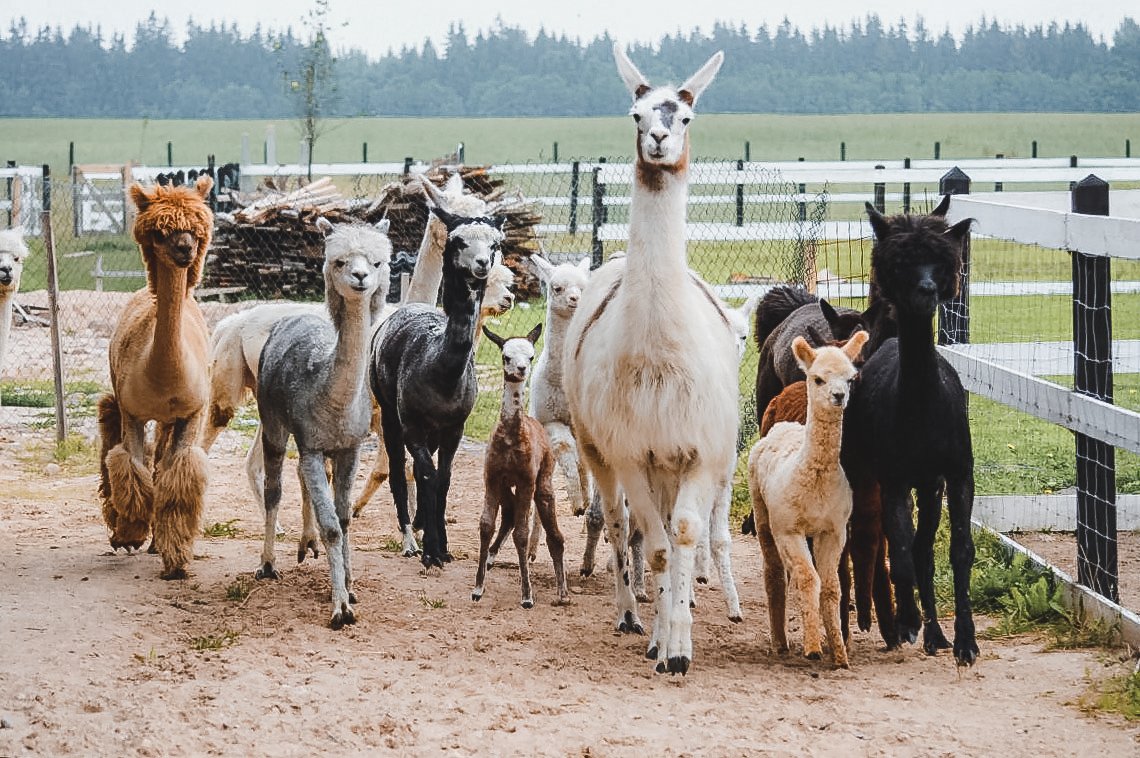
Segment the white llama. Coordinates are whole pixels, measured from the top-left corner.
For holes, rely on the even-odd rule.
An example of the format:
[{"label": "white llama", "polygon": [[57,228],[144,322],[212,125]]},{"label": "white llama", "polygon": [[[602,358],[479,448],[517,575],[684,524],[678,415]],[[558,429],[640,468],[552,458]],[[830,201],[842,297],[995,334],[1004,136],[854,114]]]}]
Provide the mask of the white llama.
[{"label": "white llama", "polygon": [[796,337],[791,348],[806,377],[807,423],[778,422],[753,446],[749,458],[749,484],[757,532],[763,555],[765,584],[768,600],[772,646],[779,652],[788,651],[785,614],[788,576],[799,597],[803,615],[804,655],[815,660],[821,657],[820,622],[822,618],[835,666],[846,668],[849,662],[840,626],[840,586],[837,572],[852,509],[852,490],[840,462],[843,417],[856,371],[852,364],[869,336],[860,330],[842,347],[811,348],[803,337]]},{"label": "white llama", "polygon": [[29,252],[23,239],[23,230],[19,226],[0,232],[0,371],[3,370],[8,349],[12,318],[13,300],[18,290],[24,261]]},{"label": "white llama", "polygon": [[645,552],[656,582],[656,616],[647,656],[656,659],[658,672],[686,673],[692,660],[690,600],[695,548],[707,531],[714,502],[725,486],[734,460],[738,421],[737,342],[721,303],[687,267],[685,239],[689,151],[688,129],[695,102],[714,77],[724,58],[719,52],[679,88],[652,88],[618,45],[614,47],[618,70],[634,99],[631,112],[637,127],[635,177],[631,193],[629,246],[625,258],[597,269],[567,332],[564,354],[564,381],[576,437],[603,501],[607,534],[613,551],[618,631],[643,632],[631,583],[627,553],[629,525],[618,490],[624,491],[631,515],[644,532]]}]

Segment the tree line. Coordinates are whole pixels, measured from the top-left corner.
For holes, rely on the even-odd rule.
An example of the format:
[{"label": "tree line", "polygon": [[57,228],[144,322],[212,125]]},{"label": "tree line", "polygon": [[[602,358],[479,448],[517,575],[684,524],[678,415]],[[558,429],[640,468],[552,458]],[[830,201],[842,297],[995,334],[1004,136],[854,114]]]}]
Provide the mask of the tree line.
[{"label": "tree line", "polygon": [[[716,25],[708,33],[697,30],[665,37],[652,45],[634,45],[630,54],[652,81],[679,81],[720,48],[727,56],[717,83],[701,101],[705,112],[820,113],[1008,111],[1013,112],[1060,111],[1127,112],[1140,109],[1140,25],[1125,17],[1108,43],[1094,38],[1084,25],[1004,26],[983,20],[956,38],[947,31],[935,34],[921,22],[886,24],[873,15],[844,27],[825,26],[806,33],[786,22],[774,28]],[[14,20],[0,37],[0,115],[19,117],[188,118],[278,118],[298,116],[297,77],[311,59],[312,39],[291,30],[256,29],[244,35],[235,25],[189,25],[178,43],[168,21],[153,14],[137,25],[130,46],[124,33],[107,34],[90,26],[29,28],[25,20]],[[502,24],[472,36],[460,25],[452,25],[442,50],[429,40],[373,59],[360,50],[330,51],[332,73],[321,116],[589,116],[622,113],[629,100],[614,70],[608,34],[586,41],[541,31],[533,36],[516,27]]]}]

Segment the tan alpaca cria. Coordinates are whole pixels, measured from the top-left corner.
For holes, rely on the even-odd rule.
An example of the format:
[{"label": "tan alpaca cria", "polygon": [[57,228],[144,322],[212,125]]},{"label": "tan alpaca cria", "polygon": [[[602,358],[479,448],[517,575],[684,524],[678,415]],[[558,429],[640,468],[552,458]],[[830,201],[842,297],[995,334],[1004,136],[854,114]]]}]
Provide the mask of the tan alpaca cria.
[{"label": "tan alpaca cria", "polygon": [[838,569],[852,507],[852,490],[839,463],[843,416],[856,370],[852,364],[869,335],[860,331],[843,346],[812,349],[801,336],[792,343],[792,351],[806,375],[807,399],[807,425],[780,421],[752,447],[749,458],[749,484],[757,532],[764,560],[764,576],[769,608],[771,643],[778,652],[786,652],[786,583],[789,576],[802,607],[804,656],[814,659],[822,657],[821,620],[836,667],[848,667],[848,657],[840,626]]},{"label": "tan alpaca cria", "polygon": [[[154,546],[163,557],[163,579],[183,578],[191,556],[206,485],[205,457],[197,446],[202,415],[209,397],[208,329],[192,293],[201,275],[213,229],[213,216],[206,202],[214,182],[205,175],[193,186],[130,187],[130,196],[138,211],[132,231],[147,272],[147,287],[136,292],[127,303],[111,337],[108,354],[113,393],[100,401],[101,481],[104,520],[112,531],[111,546],[137,549],[153,529]],[[157,422],[155,450],[148,447],[146,423]]]}]

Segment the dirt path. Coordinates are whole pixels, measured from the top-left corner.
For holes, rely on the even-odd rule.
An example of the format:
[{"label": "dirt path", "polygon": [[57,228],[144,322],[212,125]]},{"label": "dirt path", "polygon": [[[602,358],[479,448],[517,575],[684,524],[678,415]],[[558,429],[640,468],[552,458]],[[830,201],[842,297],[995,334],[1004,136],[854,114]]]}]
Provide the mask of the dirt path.
[{"label": "dirt path", "polygon": [[[481,497],[481,448],[465,443],[456,464],[449,533],[458,561],[426,577],[417,562],[387,551],[396,524],[386,487],[354,526],[359,624],[336,633],[328,629],[326,560],[292,563],[300,520],[295,504],[282,510],[288,535],[278,543],[282,581],[253,583],[259,552],[258,526],[241,466],[242,437],[228,432],[214,449],[206,524],[240,518],[238,537],[199,539],[189,581],[161,582],[158,556],[111,554],[95,503],[95,475],[43,475],[43,461],[29,463],[19,435],[9,426],[0,431],[0,668],[0,755],[297,755],[346,754],[565,755],[834,755],[1073,756],[1094,746],[1101,755],[1137,755],[1140,727],[1109,717],[1088,717],[1076,704],[1090,684],[1122,670],[1100,652],[1042,652],[1036,640],[982,641],[979,665],[960,674],[947,654],[929,659],[913,646],[892,653],[877,650],[877,635],[855,633],[850,671],[768,653],[759,554],[753,539],[735,536],[734,559],[746,623],[729,624],[716,583],[698,590],[694,667],[686,678],[656,675],[643,655],[646,639],[612,633],[612,584],[603,564],[593,578],[576,576],[582,545],[581,522],[565,514],[573,605],[555,608],[549,557],[542,550],[534,572],[538,604],[529,612],[519,607],[517,569],[510,557],[489,575],[486,597],[476,605],[470,599]],[[243,602],[226,596],[239,581],[255,587]],[[284,503],[297,503],[295,477],[288,471]],[[195,650],[211,640],[226,643],[218,649]]]}]

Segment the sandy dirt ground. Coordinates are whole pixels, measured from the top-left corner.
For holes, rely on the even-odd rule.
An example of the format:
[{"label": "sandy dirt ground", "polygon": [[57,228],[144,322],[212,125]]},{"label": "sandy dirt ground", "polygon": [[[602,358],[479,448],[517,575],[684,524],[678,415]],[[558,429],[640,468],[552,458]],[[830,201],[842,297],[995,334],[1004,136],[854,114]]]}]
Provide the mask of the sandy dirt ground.
[{"label": "sandy dirt ground", "polygon": [[612,579],[602,558],[596,575],[581,579],[577,571],[584,539],[580,524],[560,500],[573,603],[556,608],[550,559],[543,548],[533,572],[538,603],[531,611],[520,608],[517,563],[505,549],[479,604],[471,601],[482,497],[480,445],[465,442],[455,464],[449,535],[457,561],[426,576],[418,561],[390,552],[397,526],[386,486],[353,526],[358,624],[330,631],[326,559],[293,562],[300,523],[296,479],[287,465],[278,581],[254,582],[262,529],[246,486],[242,460],[246,437],[227,431],[211,453],[212,475],[204,524],[236,520],[237,536],[198,539],[189,580],[162,582],[157,555],[112,553],[98,512],[94,472],[46,466],[39,434],[8,414],[0,424],[0,700],[0,756],[47,755],[432,755],[760,755],[1073,756],[1094,747],[1102,756],[1140,754],[1140,726],[1081,708],[1095,684],[1126,669],[1119,656],[1102,651],[1044,652],[1040,639],[982,640],[978,665],[959,672],[949,654],[927,657],[914,646],[883,652],[876,633],[853,634],[850,671],[769,651],[758,547],[753,538],[734,535],[733,556],[746,621],[729,623],[717,581],[699,588],[694,631],[695,661],[687,677],[658,675],[643,655],[647,639],[613,632]]}]

